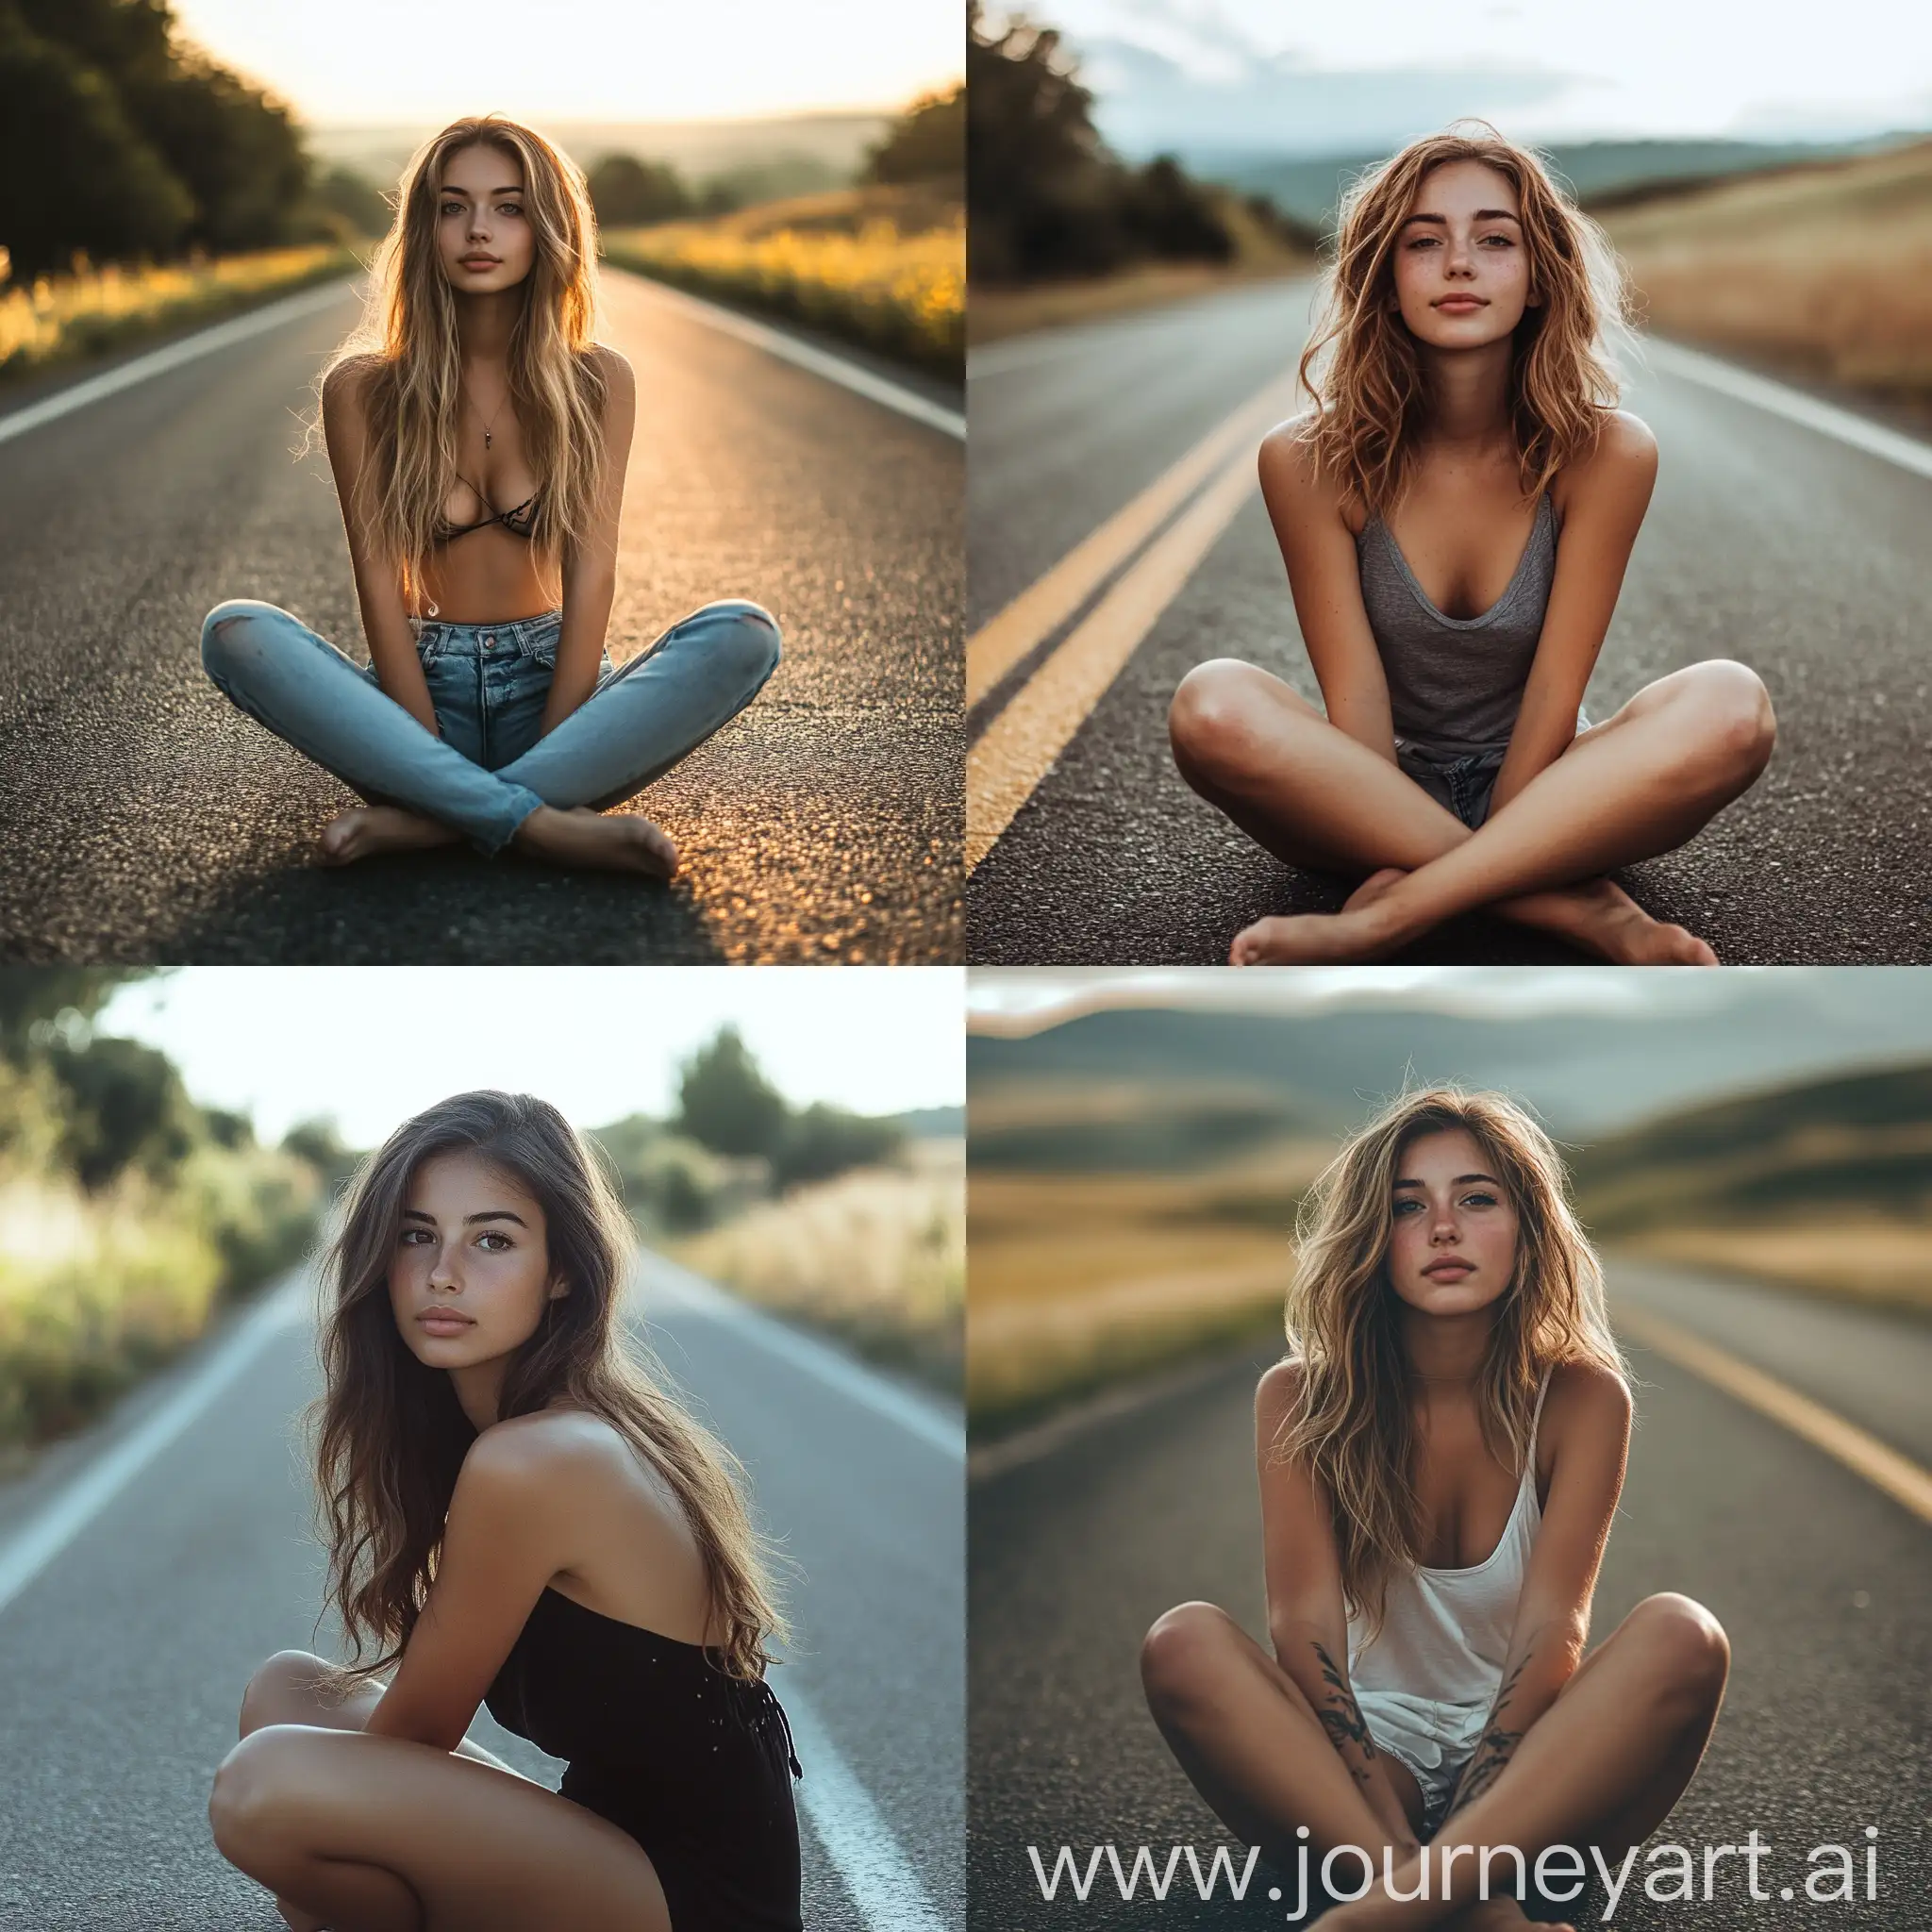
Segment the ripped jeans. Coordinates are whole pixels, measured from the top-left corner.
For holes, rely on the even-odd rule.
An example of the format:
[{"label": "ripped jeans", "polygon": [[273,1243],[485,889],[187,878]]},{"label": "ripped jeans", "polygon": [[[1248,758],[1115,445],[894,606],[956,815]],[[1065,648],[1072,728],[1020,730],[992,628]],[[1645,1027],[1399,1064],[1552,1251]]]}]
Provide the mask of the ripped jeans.
[{"label": "ripped jeans", "polygon": [[776,622],[757,604],[733,599],[708,605],[667,630],[650,648],[615,670],[607,655],[591,696],[546,736],[538,737],[562,629],[560,610],[506,624],[423,623],[416,642],[440,730],[434,735],[379,688],[373,667],[360,667],[290,613],[267,603],[232,599],[210,610],[202,627],[202,658],[209,677],[236,706],[371,801],[399,805],[463,833],[488,856],[500,852],[538,806],[606,808],[629,797],[656,779],[752,702],[780,660]]}]

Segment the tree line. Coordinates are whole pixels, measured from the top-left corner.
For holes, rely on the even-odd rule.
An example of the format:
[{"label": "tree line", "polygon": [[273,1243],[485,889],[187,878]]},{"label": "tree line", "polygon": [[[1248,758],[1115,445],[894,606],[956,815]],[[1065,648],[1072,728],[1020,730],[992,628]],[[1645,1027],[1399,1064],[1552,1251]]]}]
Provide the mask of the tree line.
[{"label": "tree line", "polygon": [[[1240,252],[1230,216],[1233,192],[1196,179],[1173,156],[1159,156],[1136,168],[1108,149],[1092,120],[1094,99],[1055,29],[1012,17],[997,32],[988,29],[977,0],[969,0],[967,68],[968,236],[970,279],[976,284],[1015,284],[1054,277],[1105,275],[1150,258],[1230,263]],[[1250,221],[1288,242],[1306,246],[1313,238],[1261,195],[1239,198]]]},{"label": "tree line", "polygon": [[181,38],[169,0],[0,0],[0,240],[20,280],[68,268],[77,253],[98,262],[171,258],[195,250],[224,253],[342,237],[367,219],[366,187],[339,171],[317,179],[291,109]]},{"label": "tree line", "polygon": [[[623,154],[604,156],[588,173],[588,184],[600,226],[615,229],[689,218],[722,215],[767,200],[843,185],[824,164],[806,158],[778,157],[732,169],[694,184],[670,162]],[[868,151],[858,180],[889,184],[958,181],[962,195],[966,158],[966,108],[963,86],[921,96],[892,121]]]}]

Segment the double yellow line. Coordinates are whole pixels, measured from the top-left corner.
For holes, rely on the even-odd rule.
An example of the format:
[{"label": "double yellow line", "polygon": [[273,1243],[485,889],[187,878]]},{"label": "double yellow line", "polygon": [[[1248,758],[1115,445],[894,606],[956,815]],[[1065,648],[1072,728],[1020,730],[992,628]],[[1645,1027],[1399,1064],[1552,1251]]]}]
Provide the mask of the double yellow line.
[{"label": "double yellow line", "polygon": [[1102,583],[1130,558],[1136,558],[1084,619],[1049,653],[967,754],[966,865],[969,875],[997,841],[1083,722],[1256,488],[1255,445],[1264,432],[1293,410],[1294,377],[1284,374],[1246,399],[1171,467],[971,637],[967,648],[967,703],[975,705],[1044,640],[1083,607]]}]

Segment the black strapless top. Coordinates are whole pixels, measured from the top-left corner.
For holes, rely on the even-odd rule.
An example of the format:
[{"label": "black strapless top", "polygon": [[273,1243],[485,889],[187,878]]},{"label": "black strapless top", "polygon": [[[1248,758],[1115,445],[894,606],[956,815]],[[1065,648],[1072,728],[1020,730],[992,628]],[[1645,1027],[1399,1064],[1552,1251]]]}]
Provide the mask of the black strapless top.
[{"label": "black strapless top", "polygon": [[[440,544],[492,525],[499,525],[511,534],[527,539],[531,534],[541,491],[538,491],[513,508],[499,512],[468,525],[457,526],[444,522],[438,526],[435,541]],[[474,484],[469,484],[481,503],[487,504],[489,499]]]},{"label": "black strapless top", "polygon": [[801,1932],[800,1851],[791,1784],[798,1770],[784,1712],[769,1685],[727,1676],[708,1650],[602,1615],[548,1588],[538,1600],[484,1700],[498,1724],[568,1763],[561,1793],[619,1825],[650,1856],[665,1890],[675,1932]]}]

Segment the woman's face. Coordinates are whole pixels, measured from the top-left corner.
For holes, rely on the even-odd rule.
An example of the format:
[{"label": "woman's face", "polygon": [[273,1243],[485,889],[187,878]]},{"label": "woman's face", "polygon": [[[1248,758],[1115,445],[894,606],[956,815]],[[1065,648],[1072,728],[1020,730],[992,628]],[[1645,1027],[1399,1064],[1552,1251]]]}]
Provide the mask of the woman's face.
[{"label": "woman's face", "polygon": [[1425,175],[1395,242],[1393,261],[1395,298],[1407,328],[1423,342],[1442,350],[1478,348],[1511,336],[1526,308],[1535,304],[1517,193],[1507,175],[1485,163],[1467,159],[1442,163]]},{"label": "woman's face", "polygon": [[474,1153],[457,1150],[422,1161],[410,1179],[389,1279],[391,1306],[400,1334],[413,1355],[429,1366],[457,1370],[509,1354],[529,1339],[543,1319],[547,1303],[562,1291],[549,1266],[545,1221],[541,1208],[521,1186]]},{"label": "woman's face", "polygon": [[1422,1312],[1436,1315],[1464,1314],[1486,1307],[1504,1293],[1513,1278],[1517,1257],[1518,1213],[1499,1176],[1471,1133],[1458,1127],[1424,1134],[1410,1141],[1398,1158],[1391,1200],[1392,1224],[1388,1257],[1390,1282],[1403,1301]]},{"label": "woman's face", "polygon": [[493,292],[513,288],[527,276],[535,259],[535,238],[526,211],[522,165],[511,156],[491,145],[472,144],[446,158],[438,187],[437,243],[443,273],[453,288],[468,293]]}]

